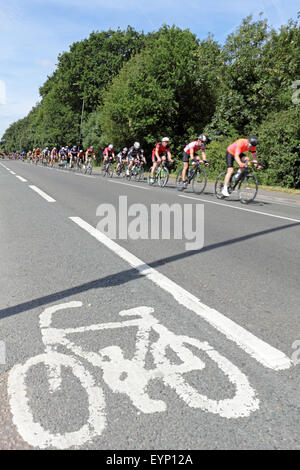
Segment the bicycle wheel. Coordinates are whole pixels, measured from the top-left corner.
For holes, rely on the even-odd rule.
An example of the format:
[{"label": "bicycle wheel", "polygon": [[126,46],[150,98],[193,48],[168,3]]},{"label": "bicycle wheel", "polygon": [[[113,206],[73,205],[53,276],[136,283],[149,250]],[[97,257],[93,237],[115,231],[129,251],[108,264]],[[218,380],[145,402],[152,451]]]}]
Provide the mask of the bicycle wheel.
[{"label": "bicycle wheel", "polygon": [[[51,352],[38,355],[29,359],[23,364],[18,364],[11,369],[8,379],[8,392],[10,399],[10,405],[13,419],[19,433],[25,441],[34,447],[45,449],[50,447],[54,447],[58,449],[64,449],[76,446],[81,446],[94,437],[101,435],[106,425],[105,410],[105,399],[102,389],[96,385],[93,377],[78,361],[71,357],[60,353]],[[75,431],[58,433],[54,433],[44,428],[42,423],[37,422],[36,417],[32,411],[31,407],[32,403],[29,397],[33,391],[30,387],[30,394],[26,394],[28,385],[27,380],[28,373],[32,367],[41,366],[42,363],[46,367],[45,372],[48,377],[50,397],[52,393],[61,389],[61,383],[62,379],[61,372],[62,368],[71,370],[71,372],[85,390],[88,398],[88,413],[87,422],[81,426],[81,428]],[[39,385],[41,380],[37,377],[36,381]]]},{"label": "bicycle wheel", "polygon": [[218,199],[224,199],[225,197],[222,193],[222,192],[224,185],[224,179],[227,172],[225,171],[223,171],[217,176],[215,184],[215,194]]},{"label": "bicycle wheel", "polygon": [[159,186],[163,188],[164,187],[167,185],[169,178],[169,171],[167,167],[163,166],[160,170],[159,174],[158,175],[158,182]]},{"label": "bicycle wheel", "polygon": [[176,179],[176,187],[178,191],[182,191],[184,188],[182,177],[182,169],[181,169],[177,172]]},{"label": "bicycle wheel", "polygon": [[105,165],[101,170],[101,174],[104,178],[106,176],[107,170]]},{"label": "bicycle wheel", "polygon": [[107,169],[107,176],[111,178],[113,177],[114,169],[112,165],[110,164]]},{"label": "bicycle wheel", "polygon": [[92,165],[89,165],[87,169],[87,174],[90,175],[92,174]]},{"label": "bicycle wheel", "polygon": [[250,173],[244,176],[238,185],[238,194],[239,198],[242,203],[246,204],[253,201],[255,198],[257,194],[258,188],[258,183],[257,178],[255,174]]},{"label": "bicycle wheel", "polygon": [[192,189],[194,193],[199,195],[199,194],[203,193],[207,183],[207,175],[205,170],[199,168],[195,174],[194,175],[192,181]]}]

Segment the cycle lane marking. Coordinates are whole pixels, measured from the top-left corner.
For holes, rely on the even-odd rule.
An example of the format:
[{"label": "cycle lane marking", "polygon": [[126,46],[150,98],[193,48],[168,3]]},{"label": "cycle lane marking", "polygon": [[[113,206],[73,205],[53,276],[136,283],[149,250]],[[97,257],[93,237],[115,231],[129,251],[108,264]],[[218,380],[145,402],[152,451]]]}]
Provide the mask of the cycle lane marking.
[{"label": "cycle lane marking", "polygon": [[[160,379],[168,386],[191,408],[215,414],[227,419],[247,417],[259,409],[259,401],[245,374],[207,343],[184,335],[177,335],[159,323],[153,315],[154,308],[142,306],[120,311],[119,315],[126,318],[122,321],[96,324],[83,327],[61,329],[52,327],[52,315],[61,310],[83,306],[81,301],[71,301],[46,308],[39,316],[39,323],[46,352],[30,358],[23,364],[17,364],[10,370],[8,378],[8,392],[13,421],[21,437],[32,446],[45,449],[51,446],[61,449],[82,445],[103,433],[107,424],[107,418],[105,396],[101,387],[97,386],[93,376],[84,367],[78,357],[103,370],[103,379],[113,392],[127,395],[136,409],[146,414],[151,414],[166,411],[168,406],[164,400],[152,399],[147,392],[147,386],[151,380]],[[62,380],[61,367],[70,368],[88,394],[89,416],[87,422],[79,430],[53,434],[39,423],[31,410],[26,381],[28,372],[31,368],[43,363],[48,366],[49,392],[53,393],[60,389]],[[220,368],[227,380],[235,386],[235,396],[218,400],[212,399],[202,394],[195,388],[184,380],[183,374],[193,371],[202,371],[205,367],[205,362],[184,345],[192,345],[207,355]],[[122,350],[117,346],[104,347],[97,352],[84,350],[67,338],[68,335],[93,331],[117,329],[127,327],[137,327],[136,340],[136,351],[132,360],[125,358]],[[169,345],[181,360],[181,364],[171,364],[166,356],[166,349]],[[145,359],[149,349],[153,356],[156,369],[145,369]],[[75,354],[76,358],[57,352],[56,347],[60,343]],[[150,346],[149,336],[152,328],[160,338]],[[130,320],[125,317],[138,317]],[[122,377],[125,372],[126,378]]]},{"label": "cycle lane marking", "polygon": [[232,341],[262,365],[270,369],[277,370],[282,370],[290,368],[294,363],[284,353],[270,345],[254,335],[219,312],[202,303],[199,299],[176,283],[145,263],[134,255],[122,247],[79,217],[69,217],[69,219],[75,223],[133,267],[141,274],[173,296],[176,301],[205,320],[212,326]]},{"label": "cycle lane marking", "polygon": [[57,201],[48,195],[43,191],[37,187],[33,185],[29,185],[30,188],[37,193],[42,197],[48,202],[55,202]]},{"label": "cycle lane marking", "polygon": [[210,201],[202,198],[198,198],[191,196],[182,195],[178,195],[178,197],[186,198],[204,202],[217,205],[224,207],[232,208],[238,210],[245,211],[257,214],[264,215],[271,217],[287,220],[291,221],[298,222],[300,223],[300,219],[296,219],[290,218],[283,216],[277,215],[255,210],[243,208],[232,205],[231,205],[224,203],[224,204],[213,201]]}]

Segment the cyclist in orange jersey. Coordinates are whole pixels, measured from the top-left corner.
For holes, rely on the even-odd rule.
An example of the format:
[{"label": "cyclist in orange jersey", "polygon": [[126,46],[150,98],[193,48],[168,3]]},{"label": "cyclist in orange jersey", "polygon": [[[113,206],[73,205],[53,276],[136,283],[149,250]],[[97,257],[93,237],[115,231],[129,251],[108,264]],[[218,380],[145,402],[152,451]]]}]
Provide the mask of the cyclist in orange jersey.
[{"label": "cyclist in orange jersey", "polygon": [[235,142],[228,146],[226,155],[227,171],[225,178],[223,187],[222,194],[227,197],[229,196],[228,189],[231,177],[234,171],[234,167],[233,166],[235,160],[241,169],[245,166],[244,162],[249,161],[249,157],[248,157],[243,153],[249,150],[252,154],[255,166],[258,165],[256,153],[256,148],[258,141],[257,136],[251,135],[248,139],[242,138],[235,141]]}]

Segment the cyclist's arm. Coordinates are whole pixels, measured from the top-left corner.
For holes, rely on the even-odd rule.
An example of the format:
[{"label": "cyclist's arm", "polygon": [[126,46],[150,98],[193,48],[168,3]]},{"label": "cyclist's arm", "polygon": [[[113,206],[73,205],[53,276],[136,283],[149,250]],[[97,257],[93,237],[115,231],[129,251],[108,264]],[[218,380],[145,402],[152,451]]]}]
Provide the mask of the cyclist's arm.
[{"label": "cyclist's arm", "polygon": [[161,157],[159,155],[157,147],[155,150],[155,155],[158,161],[160,162],[161,161]]},{"label": "cyclist's arm", "polygon": [[238,145],[235,153],[235,160],[239,166],[240,167],[244,167],[244,165],[240,158],[241,150],[239,146]]},{"label": "cyclist's arm", "polygon": [[207,158],[205,150],[200,151],[202,152],[202,158],[205,163],[207,160]]}]

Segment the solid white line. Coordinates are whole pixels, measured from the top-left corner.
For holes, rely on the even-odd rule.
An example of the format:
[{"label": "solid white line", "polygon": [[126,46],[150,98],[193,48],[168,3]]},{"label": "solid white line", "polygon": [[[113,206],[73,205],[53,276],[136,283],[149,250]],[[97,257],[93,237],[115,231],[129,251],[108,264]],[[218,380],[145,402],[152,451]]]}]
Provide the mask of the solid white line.
[{"label": "solid white line", "polygon": [[28,181],[24,178],[20,176],[16,175],[16,179],[17,178],[23,182],[27,182]]},{"label": "solid white line", "polygon": [[266,343],[249,332],[219,312],[205,305],[196,297],[177,284],[142,261],[79,217],[70,217],[70,219],[104,245],[111,250],[130,265],[158,286],[173,296],[177,302],[198,315],[219,331],[225,335],[228,339],[233,341],[251,356],[266,367],[275,370],[280,370],[287,369],[292,366],[292,362],[285,354]]},{"label": "solid white line", "polygon": [[90,178],[96,178],[96,176],[91,175],[87,175],[79,173],[74,173],[75,176],[80,176]]},{"label": "solid white line", "polygon": [[135,185],[130,183],[126,183],[112,180],[109,181],[113,183],[125,185],[130,187],[134,187],[145,190],[149,190],[152,188],[149,188],[141,186]]},{"label": "solid white line", "polygon": [[33,185],[29,185],[30,188],[36,192],[47,201],[50,202],[56,202],[55,199],[54,199],[48,195],[40,189]]},{"label": "solid white line", "polygon": [[300,219],[296,219],[290,218],[284,216],[276,215],[264,212],[248,209],[235,206],[224,203],[224,204],[213,201],[209,201],[205,199],[193,197],[192,196],[178,195],[180,197],[186,198],[213,204],[219,205],[223,207],[233,208],[233,209],[245,211],[250,212],[257,214],[264,215],[271,217],[287,220],[291,221],[298,222],[300,223]]}]

